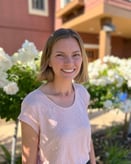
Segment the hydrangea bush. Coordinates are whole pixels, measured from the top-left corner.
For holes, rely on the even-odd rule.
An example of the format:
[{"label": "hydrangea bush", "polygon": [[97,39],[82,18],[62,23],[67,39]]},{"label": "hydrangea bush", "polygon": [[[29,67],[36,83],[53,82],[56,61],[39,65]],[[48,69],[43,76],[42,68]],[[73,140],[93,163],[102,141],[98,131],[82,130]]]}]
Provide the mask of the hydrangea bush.
[{"label": "hydrangea bush", "polygon": [[20,111],[21,103],[24,97],[31,91],[40,85],[40,82],[37,81],[38,61],[39,63],[40,53],[36,47],[33,43],[26,40],[22,45],[22,46],[17,52],[10,56],[1,48],[0,49],[0,116],[1,118],[5,118],[7,121],[11,119],[16,120]]},{"label": "hydrangea bush", "polygon": [[[0,47],[0,118],[5,118],[7,122],[12,119],[16,122],[15,134],[13,138],[12,146],[12,150],[11,161],[15,161],[15,153],[17,131],[18,125],[17,118],[20,112],[21,107],[21,103],[24,97],[31,91],[38,87],[41,83],[37,79],[37,72],[39,68],[38,64],[41,54],[33,43],[26,40],[22,45],[22,47],[15,53],[10,56]],[[90,108],[92,109],[94,108],[111,109],[118,108],[126,112],[131,112],[131,59],[120,59],[116,57],[110,56],[105,56],[102,63],[99,59],[89,64],[89,81],[83,85],[88,89],[91,96]]]},{"label": "hydrangea bush", "polygon": [[[25,41],[20,49],[11,56],[7,54],[1,47],[0,50],[0,107],[0,118],[6,118],[7,121],[11,119],[16,120],[20,111],[21,102],[26,95],[31,91],[38,87],[41,83],[37,81],[37,72],[39,67],[38,65],[41,54],[37,49],[33,42]],[[117,57],[111,56],[105,56],[102,61],[99,59],[93,62],[89,63],[88,67],[89,73],[89,81],[84,84],[87,89],[91,95],[91,99],[90,106],[91,109],[96,108],[108,109],[112,109],[117,108],[122,110],[125,112],[131,112],[131,59],[121,59]]]},{"label": "hydrangea bush", "polygon": [[85,85],[86,87],[89,91],[91,95],[91,99],[90,108],[95,108],[112,109],[116,108],[120,109],[125,112],[131,112],[131,58],[127,59],[121,59],[117,57],[111,56],[105,56],[102,62],[99,58],[93,62],[89,63],[88,70],[89,68],[89,80]]}]

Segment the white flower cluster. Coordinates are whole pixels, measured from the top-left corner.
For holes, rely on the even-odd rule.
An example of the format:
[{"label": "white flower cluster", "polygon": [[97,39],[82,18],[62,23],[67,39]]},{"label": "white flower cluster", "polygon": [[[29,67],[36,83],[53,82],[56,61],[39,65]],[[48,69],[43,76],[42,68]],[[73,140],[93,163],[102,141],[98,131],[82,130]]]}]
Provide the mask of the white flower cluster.
[{"label": "white flower cluster", "polygon": [[123,59],[121,62],[120,67],[118,69],[119,72],[121,72],[121,74],[127,82],[128,87],[131,88],[131,59],[127,60]]},{"label": "white flower cluster", "polygon": [[11,95],[16,93],[18,91],[18,87],[16,83],[13,82],[13,85],[8,79],[8,75],[7,71],[11,68],[13,64],[10,56],[7,54],[5,52],[2,47],[1,49],[0,47],[0,78],[1,76],[0,81],[0,88],[4,88],[3,89],[6,93],[7,94]]},{"label": "white flower cluster", "polygon": [[25,41],[22,45],[22,48],[17,51],[19,52],[13,53],[15,54],[11,56],[5,53],[6,52],[2,49],[4,48],[0,48],[0,88],[2,88],[6,93],[6,94],[10,95],[14,95],[15,94],[19,91],[19,87],[18,87],[17,83],[13,82],[8,80],[8,74],[7,72],[14,64],[21,63],[21,64],[30,66],[32,69],[36,69],[35,60],[35,58],[38,58],[38,51],[35,46],[33,42],[30,42],[26,40]]},{"label": "white flower cluster", "polygon": [[5,86],[4,86],[3,90],[7,93],[5,94],[12,95],[16,94],[19,90],[19,89],[16,83],[14,82],[10,82]]},{"label": "white flower cluster", "polygon": [[110,66],[111,65],[118,65],[117,67],[119,68],[120,64],[120,60],[122,60],[118,58],[113,56],[110,57],[106,56],[105,58],[104,56],[103,62],[102,64],[100,59],[99,59],[94,62],[90,63],[89,64],[88,71],[89,69],[89,75],[90,83],[91,83],[98,86],[100,85],[105,86],[109,84],[116,84],[116,85],[118,88],[122,86],[124,82],[124,74],[122,75],[118,69],[114,68],[111,66],[111,69]]},{"label": "white flower cluster", "polygon": [[12,56],[12,58],[13,64],[20,63],[24,64],[22,65],[27,65],[31,67],[31,68],[35,70],[36,68],[36,66],[34,62],[35,59],[38,58],[38,53],[39,53],[34,43],[32,42],[27,41],[29,40],[25,40],[25,41],[22,45],[22,47],[17,51],[19,52],[14,53]]},{"label": "white flower cluster", "polygon": [[11,69],[12,63],[10,56],[7,54],[5,52],[2,47],[1,49],[0,47],[0,71],[2,72],[3,71],[7,71],[10,67]]},{"label": "white flower cluster", "polygon": [[[124,84],[128,84],[127,85],[128,90],[131,90],[131,59],[121,59],[117,57],[113,56],[105,56],[102,63],[100,59],[99,59],[91,63],[89,63],[88,72],[89,70],[89,80],[90,84],[92,84],[96,86],[101,86],[105,87],[109,85],[113,86],[118,89],[117,90],[121,92],[121,89]],[[123,95],[126,93],[120,93],[122,98],[119,99],[120,98],[116,97],[116,102],[120,101],[119,102],[119,108],[126,112],[131,112],[131,99],[129,98],[129,94],[131,95],[131,93],[130,93],[127,93],[127,97],[123,99]],[[114,107],[113,105],[114,105],[112,101],[110,100],[108,100],[104,102],[104,107],[110,109]]]}]

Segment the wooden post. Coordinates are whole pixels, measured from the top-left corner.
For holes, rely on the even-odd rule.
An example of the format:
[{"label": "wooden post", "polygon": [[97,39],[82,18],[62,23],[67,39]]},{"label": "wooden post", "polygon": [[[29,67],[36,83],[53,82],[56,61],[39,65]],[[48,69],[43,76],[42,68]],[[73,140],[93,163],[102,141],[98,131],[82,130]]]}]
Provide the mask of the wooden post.
[{"label": "wooden post", "polygon": [[101,21],[101,29],[99,39],[99,58],[102,60],[104,56],[109,55],[111,55],[111,32],[113,31],[109,31],[105,29],[104,28],[105,24],[107,26],[111,24],[111,18],[102,18]]}]

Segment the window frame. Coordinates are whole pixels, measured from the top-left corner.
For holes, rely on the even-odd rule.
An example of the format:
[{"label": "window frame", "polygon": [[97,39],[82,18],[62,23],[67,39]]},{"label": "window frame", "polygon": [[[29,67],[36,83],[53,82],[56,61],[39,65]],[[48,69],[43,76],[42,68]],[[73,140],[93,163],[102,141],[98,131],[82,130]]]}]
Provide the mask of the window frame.
[{"label": "window frame", "polygon": [[66,0],[61,0],[60,7],[63,8],[69,3],[73,0],[70,0],[66,2]]},{"label": "window frame", "polygon": [[48,6],[48,0],[43,0],[43,3],[45,7],[45,9],[34,9],[33,7],[32,0],[28,0],[28,6],[29,14],[34,15],[44,16],[48,16],[48,8],[49,4]]}]

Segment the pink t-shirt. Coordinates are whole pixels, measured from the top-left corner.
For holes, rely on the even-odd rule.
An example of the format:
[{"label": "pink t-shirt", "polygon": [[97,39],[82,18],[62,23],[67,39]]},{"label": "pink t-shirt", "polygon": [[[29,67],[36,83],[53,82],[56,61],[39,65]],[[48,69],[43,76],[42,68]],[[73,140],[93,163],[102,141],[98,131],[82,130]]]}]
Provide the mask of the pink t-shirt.
[{"label": "pink t-shirt", "polygon": [[21,112],[18,118],[25,122],[33,128],[39,136],[38,156],[38,160],[37,164],[85,164],[89,159],[90,146],[91,136],[91,129],[87,113],[87,109],[89,102],[90,97],[86,89],[82,85],[78,84],[74,84],[75,92],[75,99],[73,104],[69,107],[62,107],[56,104],[45,95],[39,88],[27,95],[22,103]]}]

